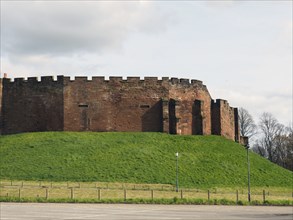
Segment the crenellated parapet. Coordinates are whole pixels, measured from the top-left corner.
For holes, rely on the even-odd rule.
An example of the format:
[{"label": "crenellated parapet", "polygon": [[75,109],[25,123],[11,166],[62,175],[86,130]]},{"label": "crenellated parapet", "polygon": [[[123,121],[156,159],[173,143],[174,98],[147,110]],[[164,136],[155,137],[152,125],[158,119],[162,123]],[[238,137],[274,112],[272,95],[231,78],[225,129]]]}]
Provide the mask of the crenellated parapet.
[{"label": "crenellated parapet", "polygon": [[128,77],[124,80],[123,77],[114,76],[110,76],[108,80],[103,76],[96,76],[90,77],[82,76],[78,76],[72,77],[59,75],[57,76],[48,76],[21,78],[3,78],[3,82],[12,84],[21,83],[62,83],[63,81],[70,82],[77,82],[100,83],[125,83],[129,84],[134,83],[141,84],[156,85],[164,83],[169,83],[172,85],[178,86],[197,87],[205,87],[202,81],[193,79],[192,80],[184,78],[175,78],[163,77],[160,79],[157,77],[146,77],[142,78],[138,77]]}]

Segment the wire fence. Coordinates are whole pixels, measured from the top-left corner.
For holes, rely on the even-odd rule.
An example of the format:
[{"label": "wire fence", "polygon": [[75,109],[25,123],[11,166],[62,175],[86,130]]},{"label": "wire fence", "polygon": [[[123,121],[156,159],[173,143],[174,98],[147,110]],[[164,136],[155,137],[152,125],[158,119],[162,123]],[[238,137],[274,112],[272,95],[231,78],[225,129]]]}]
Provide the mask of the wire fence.
[{"label": "wire fence", "polygon": [[[76,183],[66,182],[62,183],[54,182],[39,182],[8,181],[0,183],[0,197],[33,198],[60,199],[96,199],[100,200],[105,199],[171,199],[175,198],[186,199],[204,199],[208,200],[219,199],[225,199],[237,202],[240,201],[247,201],[248,198],[247,191],[243,190],[239,190],[231,191],[215,189],[206,190],[198,189],[181,189],[176,192],[175,187],[171,185],[152,184],[106,183]],[[256,191],[251,191],[251,200],[261,201],[264,203],[268,200],[293,200],[293,193],[285,192],[274,192],[266,190],[258,190]]]}]

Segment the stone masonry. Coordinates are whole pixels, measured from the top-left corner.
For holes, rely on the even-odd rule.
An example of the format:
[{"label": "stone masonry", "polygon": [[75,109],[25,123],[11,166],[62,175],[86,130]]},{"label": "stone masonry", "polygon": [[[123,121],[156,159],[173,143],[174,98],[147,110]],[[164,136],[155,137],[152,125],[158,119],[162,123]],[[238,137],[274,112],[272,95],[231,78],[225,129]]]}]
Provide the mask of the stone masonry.
[{"label": "stone masonry", "polygon": [[25,132],[50,131],[122,131],[161,132],[185,135],[220,135],[239,142],[238,113],[237,108],[231,108],[226,100],[212,100],[207,88],[201,81],[175,78],[170,79],[165,77],[159,80],[155,77],[146,77],[142,80],[138,77],[129,77],[125,80],[120,77],[110,77],[108,81],[101,77],[94,77],[90,80],[86,77],[77,77],[73,80],[64,76],[58,76],[55,81],[52,77],[46,76],[38,80],[34,77],[29,77],[26,81],[22,78],[17,78],[13,80],[6,78],[0,79],[0,133],[9,134]]}]

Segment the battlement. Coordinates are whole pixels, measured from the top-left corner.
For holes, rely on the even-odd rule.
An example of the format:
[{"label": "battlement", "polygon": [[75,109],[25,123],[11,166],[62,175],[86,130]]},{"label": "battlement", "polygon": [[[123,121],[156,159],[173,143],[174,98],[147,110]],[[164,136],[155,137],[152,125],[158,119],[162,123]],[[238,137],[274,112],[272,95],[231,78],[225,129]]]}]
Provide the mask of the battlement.
[{"label": "battlement", "polygon": [[63,76],[55,76],[57,77],[51,76],[42,76],[40,77],[30,77],[26,78],[22,77],[18,78],[3,78],[3,82],[8,83],[29,83],[46,83],[51,82],[49,83],[56,82],[62,82],[63,80]]},{"label": "battlement", "polygon": [[119,83],[127,83],[131,84],[135,83],[137,84],[152,85],[160,85],[163,83],[168,83],[171,85],[175,85],[187,87],[201,87],[206,88],[202,81],[193,79],[192,80],[184,78],[176,78],[162,77],[162,79],[158,79],[158,77],[145,77],[141,79],[140,77],[128,77],[125,79],[119,76],[110,76],[108,80],[103,76],[91,76],[93,77],[81,76],[70,77],[68,76],[59,75],[57,76],[44,76],[38,77],[18,78],[3,78],[3,83],[14,83],[18,84],[25,83],[40,83],[44,84],[49,83],[61,83],[65,82],[70,83],[74,82],[81,83]]},{"label": "battlement", "polygon": [[217,100],[212,100],[212,103],[217,106],[229,106],[229,104],[227,100],[221,99],[215,99]]}]

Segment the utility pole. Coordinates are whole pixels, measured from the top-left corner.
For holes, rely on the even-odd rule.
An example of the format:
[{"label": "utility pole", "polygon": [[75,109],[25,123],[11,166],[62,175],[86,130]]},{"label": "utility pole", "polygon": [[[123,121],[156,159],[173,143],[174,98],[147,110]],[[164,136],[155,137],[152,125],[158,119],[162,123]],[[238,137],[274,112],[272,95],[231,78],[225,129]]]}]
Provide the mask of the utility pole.
[{"label": "utility pole", "polygon": [[243,139],[244,145],[247,151],[247,174],[248,190],[248,202],[252,201],[251,200],[250,184],[250,167],[249,152],[249,142],[248,137],[244,136],[246,137],[243,137]]},{"label": "utility pole", "polygon": [[179,154],[177,151],[176,156],[176,191],[177,193],[179,189],[178,182],[178,158]]}]

